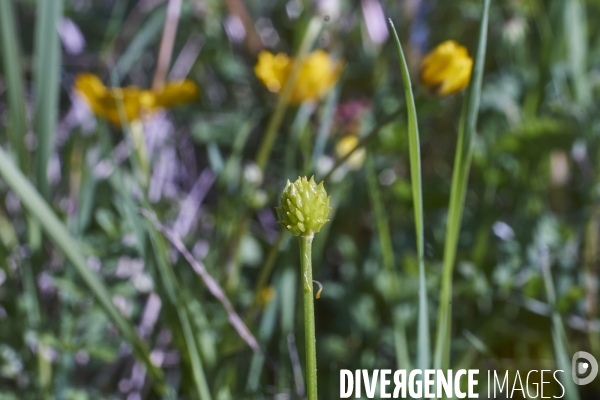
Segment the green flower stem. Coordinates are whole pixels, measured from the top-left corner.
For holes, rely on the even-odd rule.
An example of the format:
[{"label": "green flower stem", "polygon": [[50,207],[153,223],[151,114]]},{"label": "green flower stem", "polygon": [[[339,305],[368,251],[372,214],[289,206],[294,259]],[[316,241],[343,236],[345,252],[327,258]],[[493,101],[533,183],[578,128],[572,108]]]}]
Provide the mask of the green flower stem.
[{"label": "green flower stem", "polygon": [[[289,104],[289,100],[296,80],[301,68],[303,58],[309,52],[316,40],[323,26],[323,17],[318,15],[313,17],[310,21],[302,39],[299,49],[295,56],[290,73],[278,97],[275,109],[268,123],[265,133],[261,142],[256,156],[255,161],[260,170],[264,172],[269,161],[276,138],[284,116]],[[249,229],[251,213],[247,212],[240,218],[239,227],[229,241],[230,245],[228,247],[235,257],[229,257],[233,265],[228,275],[227,281],[227,286],[229,290],[233,290],[237,287],[239,279],[239,271],[240,267],[237,257],[241,241],[244,236]]]},{"label": "green flower stem", "polygon": [[314,294],[312,288],[312,262],[311,258],[312,243],[314,235],[312,234],[308,236],[299,236],[302,279],[304,283],[303,297],[304,307],[305,333],[306,365],[307,400],[317,400],[317,377],[316,354],[316,341],[315,328],[314,305]]},{"label": "green flower stem", "polygon": [[331,198],[327,196],[323,182],[317,184],[312,176],[309,181],[306,177],[300,177],[293,183],[288,180],[280,198],[280,207],[276,208],[279,219],[279,224],[283,226],[294,235],[299,237],[300,245],[301,271],[303,282],[303,294],[305,330],[307,400],[317,400],[316,338],[315,333],[314,306],[314,294],[312,288],[312,245],[314,234],[320,231],[329,220],[327,218],[331,210],[330,203]]}]

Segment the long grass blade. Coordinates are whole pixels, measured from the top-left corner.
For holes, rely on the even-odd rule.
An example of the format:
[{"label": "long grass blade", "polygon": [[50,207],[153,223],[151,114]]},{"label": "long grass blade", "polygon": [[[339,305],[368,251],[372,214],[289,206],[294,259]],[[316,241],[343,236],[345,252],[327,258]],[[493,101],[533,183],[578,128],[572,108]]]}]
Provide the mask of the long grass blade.
[{"label": "long grass blade", "polygon": [[450,348],[452,281],[452,276],[461,224],[462,215],[472,153],[472,148],[478,114],[487,41],[487,34],[490,0],[485,0],[483,5],[477,50],[474,65],[459,127],[458,139],[453,172],[445,241],[441,292],[434,360],[434,369],[447,369],[449,364]]},{"label": "long grass blade", "polygon": [[[116,76],[120,79],[124,78],[139,59],[145,49],[153,43],[160,34],[165,20],[166,10],[163,6],[153,11],[144,23],[119,59],[116,65]],[[113,79],[112,84],[116,86],[120,81],[115,82]]]},{"label": "long grass blade", "polygon": [[205,375],[197,344],[192,329],[187,312],[183,307],[179,306],[178,305],[177,310],[183,333],[185,342],[188,349],[188,354],[190,358],[190,363],[192,367],[193,377],[195,386],[198,393],[199,399],[206,400],[211,400],[212,398]]},{"label": "long grass blade", "polygon": [[575,98],[578,104],[582,106],[588,106],[591,99],[591,87],[588,77],[587,64],[588,42],[587,21],[585,8],[580,0],[568,0],[565,2],[564,19],[565,26],[564,30],[566,46],[568,53],[568,59],[569,67],[573,83]]},{"label": "long grass blade", "polygon": [[418,345],[417,368],[424,370],[429,368],[431,360],[430,339],[427,292],[424,261],[424,238],[423,205],[420,151],[417,115],[408,68],[399,38],[393,23],[390,18],[389,24],[393,34],[400,62],[406,100],[408,121],[409,151],[412,190],[417,248],[417,253],[419,268],[419,302],[418,325]]},{"label": "long grass blade", "polygon": [[37,151],[35,159],[36,181],[36,187],[46,199],[49,194],[49,185],[47,177],[47,167],[54,148],[54,141],[58,115],[59,103],[60,75],[61,53],[60,41],[57,27],[63,12],[63,0],[38,0],[35,40],[35,64],[34,75],[36,100],[35,105],[35,129],[37,136]]},{"label": "long grass blade", "polygon": [[81,252],[79,243],[70,236],[66,227],[58,218],[50,207],[18,168],[14,164],[4,149],[0,148],[0,175],[20,199],[22,203],[32,216],[36,218],[49,237],[62,251],[65,256],[72,264],[110,318],[122,334],[125,340],[131,344],[136,354],[145,365],[150,375],[156,378],[157,389],[162,390],[163,372],[150,361],[149,352],[147,346],[137,334],[133,326],[118,310],[113,303],[108,290],[98,275],[89,268],[83,254]]},{"label": "long grass blade", "polygon": [[579,393],[572,379],[571,363],[568,354],[572,354],[568,350],[568,342],[563,322],[559,313],[556,309],[556,293],[550,269],[550,256],[548,246],[542,245],[540,251],[540,261],[548,302],[552,312],[551,318],[552,322],[552,336],[555,353],[557,368],[564,371],[561,381],[565,388],[565,398],[568,400],[580,400]]},{"label": "long grass blade", "polygon": [[193,378],[196,390],[199,398],[205,400],[211,400],[211,396],[195,336],[192,331],[191,325],[188,312],[182,303],[181,296],[182,290],[166,257],[168,250],[164,241],[152,224],[148,221],[147,226],[147,231],[151,241],[154,252],[161,283],[164,288],[168,298],[177,311],[192,371]]},{"label": "long grass blade", "polygon": [[[29,169],[28,156],[25,145],[25,136],[27,132],[27,125],[20,49],[19,48],[19,40],[15,24],[16,18],[12,0],[1,0],[0,5],[0,33],[2,46],[0,48],[2,55],[8,105],[9,125],[7,131],[10,144],[20,169],[27,175]],[[30,262],[23,262],[20,266],[23,277],[23,284],[27,298],[28,320],[32,325],[40,321],[40,314],[33,270]],[[31,248],[38,248],[36,239],[40,237],[39,227],[32,219],[28,218],[28,231]]]},{"label": "long grass blade", "polygon": [[9,128],[8,130],[10,143],[17,158],[18,164],[23,171],[27,171],[27,163],[24,140],[25,136],[27,132],[22,70],[21,63],[21,57],[19,49],[19,41],[15,24],[16,19],[12,2],[12,0],[2,0],[0,3],[0,23],[1,47],[5,80],[7,87],[7,95],[9,114]]}]

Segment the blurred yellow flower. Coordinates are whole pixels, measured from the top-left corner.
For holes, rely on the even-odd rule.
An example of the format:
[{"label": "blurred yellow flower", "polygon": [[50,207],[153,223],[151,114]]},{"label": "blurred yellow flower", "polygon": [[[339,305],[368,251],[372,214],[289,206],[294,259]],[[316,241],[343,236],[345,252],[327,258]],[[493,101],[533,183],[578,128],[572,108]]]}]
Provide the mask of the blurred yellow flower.
[{"label": "blurred yellow flower", "polygon": [[431,51],[421,62],[421,80],[423,84],[439,95],[446,96],[457,92],[468,86],[472,69],[473,61],[469,55],[467,49],[451,39],[440,44]]},{"label": "blurred yellow flower", "polygon": [[[348,135],[341,138],[336,144],[335,148],[336,156],[340,159],[342,158],[352,151],[359,143],[359,137],[352,135]],[[346,163],[350,169],[359,169],[363,164],[365,159],[366,153],[364,147],[356,150],[352,153],[346,161]]]},{"label": "blurred yellow flower", "polygon": [[[299,104],[305,101],[316,101],[328,92],[337,83],[343,64],[341,61],[334,61],[324,50],[316,50],[305,57],[303,61],[289,100],[291,104]],[[275,55],[267,51],[262,51],[258,57],[258,61],[254,69],[256,75],[271,92],[277,93],[281,90],[285,83],[291,70],[293,59],[282,53]]]},{"label": "blurred yellow flower", "polygon": [[258,297],[258,302],[261,306],[265,306],[269,304],[275,297],[276,295],[276,291],[274,287],[272,286],[265,286],[261,291]]},{"label": "blurred yellow flower", "polygon": [[98,77],[90,73],[77,74],[74,86],[74,90],[82,96],[94,114],[105,119],[116,125],[121,125],[119,109],[122,105],[124,117],[129,121],[140,119],[143,113],[152,113],[164,108],[170,108],[180,104],[194,101],[198,96],[198,89],[196,84],[189,80],[181,80],[169,82],[160,90],[144,90],[134,86],[122,88],[107,88]]}]

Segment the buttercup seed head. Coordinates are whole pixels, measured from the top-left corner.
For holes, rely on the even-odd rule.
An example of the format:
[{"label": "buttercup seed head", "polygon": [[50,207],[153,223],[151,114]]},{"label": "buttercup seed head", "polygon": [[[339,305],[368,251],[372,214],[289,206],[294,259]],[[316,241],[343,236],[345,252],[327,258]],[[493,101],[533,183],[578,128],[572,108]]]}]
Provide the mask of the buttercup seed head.
[{"label": "buttercup seed head", "polygon": [[313,177],[309,180],[305,177],[299,177],[296,181],[292,183],[288,180],[280,198],[280,207],[276,208],[279,218],[279,223],[290,231],[294,236],[310,236],[320,231],[323,225],[329,221],[327,217],[331,209],[330,204],[330,197],[328,197],[322,182],[317,185]]}]

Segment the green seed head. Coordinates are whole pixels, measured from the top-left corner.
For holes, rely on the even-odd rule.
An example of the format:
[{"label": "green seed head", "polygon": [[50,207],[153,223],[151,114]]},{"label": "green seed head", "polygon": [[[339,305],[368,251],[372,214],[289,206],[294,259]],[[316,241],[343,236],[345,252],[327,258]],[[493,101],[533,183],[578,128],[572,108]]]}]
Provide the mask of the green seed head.
[{"label": "green seed head", "polygon": [[320,231],[323,225],[330,220],[327,219],[330,209],[330,197],[328,197],[322,182],[317,185],[313,177],[309,180],[305,177],[299,178],[293,183],[288,180],[280,199],[280,207],[276,208],[279,218],[279,223],[290,231],[294,236],[310,236]]}]

